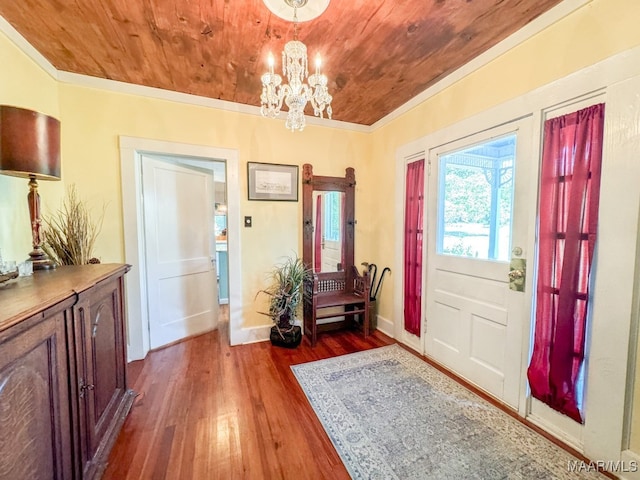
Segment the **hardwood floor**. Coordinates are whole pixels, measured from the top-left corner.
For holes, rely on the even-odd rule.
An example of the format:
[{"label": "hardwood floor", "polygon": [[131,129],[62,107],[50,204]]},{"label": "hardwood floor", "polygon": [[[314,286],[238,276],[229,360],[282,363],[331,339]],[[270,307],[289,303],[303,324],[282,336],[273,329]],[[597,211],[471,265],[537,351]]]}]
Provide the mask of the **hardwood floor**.
[{"label": "hardwood floor", "polygon": [[365,340],[359,332],[345,331],[320,335],[316,347],[312,348],[306,338],[297,349],[290,350],[273,346],[268,342],[229,347],[228,322],[222,322],[219,330],[196,337],[149,354],[144,361],[131,365],[129,385],[139,394],[112,451],[103,479],[121,480],[126,479],[293,479],[334,480],[350,478],[340,459],[292,373],[290,365],[316,360],[391,344],[395,341],[377,331]]}]

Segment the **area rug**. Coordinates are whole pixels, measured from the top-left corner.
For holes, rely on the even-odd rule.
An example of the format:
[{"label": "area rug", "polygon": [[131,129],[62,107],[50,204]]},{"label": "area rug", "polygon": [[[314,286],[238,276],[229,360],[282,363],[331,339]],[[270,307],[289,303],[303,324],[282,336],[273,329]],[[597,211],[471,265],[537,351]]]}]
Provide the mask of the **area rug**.
[{"label": "area rug", "polygon": [[483,400],[425,362],[396,345],[392,345],[338,357],[292,366],[292,370],[340,456],[352,479],[482,479],[561,479],[604,478],[584,464],[499,409]]}]

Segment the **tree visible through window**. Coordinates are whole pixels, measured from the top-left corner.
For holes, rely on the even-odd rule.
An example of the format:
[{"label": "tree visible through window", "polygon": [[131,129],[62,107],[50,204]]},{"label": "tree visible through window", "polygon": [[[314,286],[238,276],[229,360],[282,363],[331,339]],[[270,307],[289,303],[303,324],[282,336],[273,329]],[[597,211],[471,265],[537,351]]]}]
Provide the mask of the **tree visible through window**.
[{"label": "tree visible through window", "polygon": [[516,134],[506,136],[440,156],[439,181],[439,206],[437,240],[437,253],[442,254],[493,260],[508,261],[511,241],[511,218],[513,199],[513,174],[516,146]]},{"label": "tree visible through window", "polygon": [[324,222],[324,239],[327,241],[336,242],[340,242],[341,204],[341,192],[328,192],[324,194],[325,209]]}]

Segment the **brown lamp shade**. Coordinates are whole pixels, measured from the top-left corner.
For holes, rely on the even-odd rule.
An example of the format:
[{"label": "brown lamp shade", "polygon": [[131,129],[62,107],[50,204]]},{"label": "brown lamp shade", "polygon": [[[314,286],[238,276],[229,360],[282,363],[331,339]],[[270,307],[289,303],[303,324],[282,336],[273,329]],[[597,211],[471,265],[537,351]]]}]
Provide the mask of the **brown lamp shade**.
[{"label": "brown lamp shade", "polygon": [[0,174],[22,177],[34,177],[40,180],[60,180],[60,123],[57,119],[35,111],[0,104]]}]

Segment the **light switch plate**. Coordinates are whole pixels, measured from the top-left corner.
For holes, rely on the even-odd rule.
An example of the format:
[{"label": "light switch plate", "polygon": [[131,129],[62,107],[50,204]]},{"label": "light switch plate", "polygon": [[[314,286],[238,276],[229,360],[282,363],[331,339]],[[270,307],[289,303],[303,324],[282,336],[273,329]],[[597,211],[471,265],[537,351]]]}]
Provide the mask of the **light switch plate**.
[{"label": "light switch plate", "polygon": [[250,216],[245,216],[244,219],[244,226],[247,227],[252,227],[252,217]]}]

